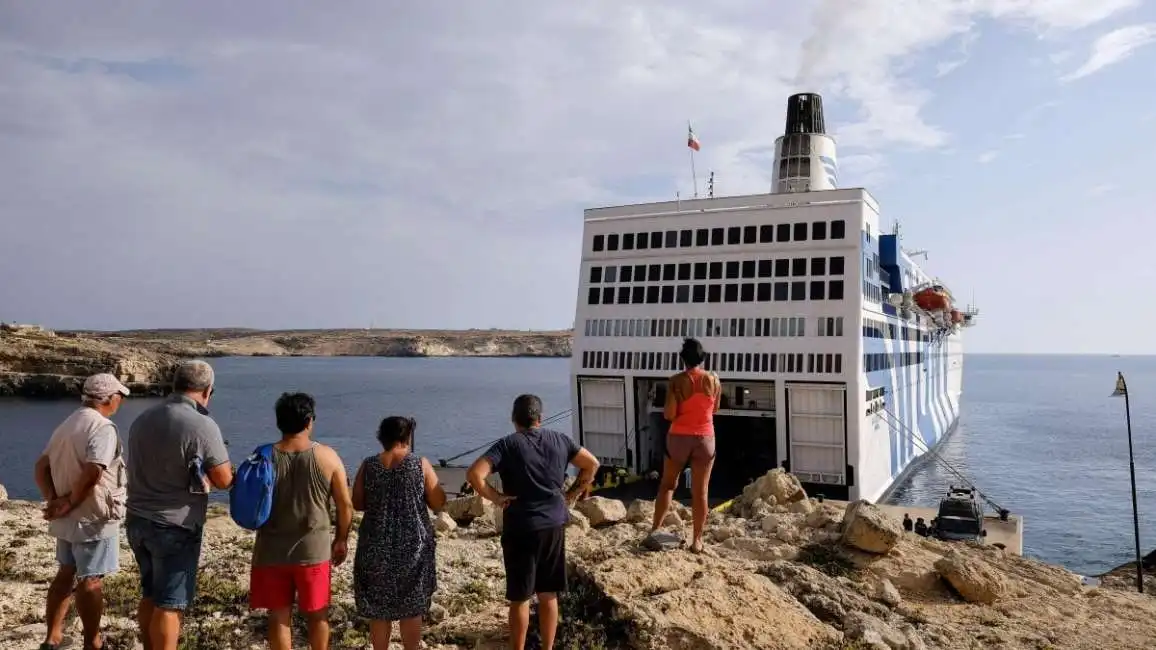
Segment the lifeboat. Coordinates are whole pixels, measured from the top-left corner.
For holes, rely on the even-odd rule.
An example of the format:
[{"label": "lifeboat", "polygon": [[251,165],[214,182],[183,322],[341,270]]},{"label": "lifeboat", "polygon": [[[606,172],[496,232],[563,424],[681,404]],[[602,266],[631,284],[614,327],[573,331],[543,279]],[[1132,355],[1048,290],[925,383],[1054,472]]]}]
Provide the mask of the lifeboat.
[{"label": "lifeboat", "polygon": [[962,312],[954,309],[950,311],[951,321],[954,324],[961,324],[964,319]]},{"label": "lifeboat", "polygon": [[937,285],[920,290],[914,294],[914,303],[921,309],[928,312],[945,311],[949,310],[951,306],[950,295],[940,286]]}]

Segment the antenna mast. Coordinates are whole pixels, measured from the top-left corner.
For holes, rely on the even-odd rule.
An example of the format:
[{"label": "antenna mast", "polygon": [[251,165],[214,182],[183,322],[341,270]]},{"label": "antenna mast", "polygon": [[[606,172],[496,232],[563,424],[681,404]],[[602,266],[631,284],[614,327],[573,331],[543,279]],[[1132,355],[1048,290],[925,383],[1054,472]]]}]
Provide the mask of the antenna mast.
[{"label": "antenna mast", "polygon": [[714,173],[712,170],[709,175],[708,186],[708,197],[714,199]]}]

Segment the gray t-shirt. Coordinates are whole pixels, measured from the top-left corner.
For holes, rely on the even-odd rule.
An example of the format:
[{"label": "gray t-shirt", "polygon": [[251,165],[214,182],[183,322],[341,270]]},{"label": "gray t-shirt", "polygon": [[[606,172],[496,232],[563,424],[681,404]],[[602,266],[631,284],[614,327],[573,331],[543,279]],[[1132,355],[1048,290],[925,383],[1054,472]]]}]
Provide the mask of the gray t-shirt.
[{"label": "gray t-shirt", "polygon": [[128,488],[127,510],[129,514],[158,522],[196,530],[205,523],[208,496],[191,478],[189,465],[195,459],[199,459],[204,472],[230,460],[218,425],[190,397],[175,395],[144,412],[130,426],[127,448]]},{"label": "gray t-shirt", "polygon": [[[118,449],[118,437],[116,425],[94,409],[81,406],[57,427],[43,453],[48,456],[55,490],[58,495],[68,495],[81,474],[86,463],[96,464],[107,470],[114,463]],[[49,523],[49,532],[55,537],[71,543],[80,543],[112,537],[117,533],[119,522],[91,518],[92,511],[86,504],[76,504],[72,512]],[[89,495],[89,503],[95,497]]]}]

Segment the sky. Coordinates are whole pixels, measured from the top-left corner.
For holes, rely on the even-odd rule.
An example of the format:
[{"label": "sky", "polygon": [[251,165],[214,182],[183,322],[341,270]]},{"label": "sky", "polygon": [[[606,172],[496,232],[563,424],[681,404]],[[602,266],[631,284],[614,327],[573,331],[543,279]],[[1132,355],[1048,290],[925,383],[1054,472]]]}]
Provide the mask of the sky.
[{"label": "sky", "polygon": [[692,191],[685,136],[688,119],[702,143],[696,169],[715,172],[717,195],[767,192],[772,172],[765,151],[782,132],[786,97],[794,91],[820,91],[839,150],[841,186],[866,186],[880,202],[885,223],[901,222],[905,247],[929,250],[925,267],[982,310],[964,345],[971,352],[1153,353],[1156,213],[1156,4],[1151,0],[834,0],[776,3],[735,0],[510,0],[488,3],[349,0],[338,8],[296,0],[105,2],[0,1],[0,320],[41,323],[54,328],[239,327],[278,328],[368,327],[553,329],[572,326],[575,311],[583,208],[684,197]]}]

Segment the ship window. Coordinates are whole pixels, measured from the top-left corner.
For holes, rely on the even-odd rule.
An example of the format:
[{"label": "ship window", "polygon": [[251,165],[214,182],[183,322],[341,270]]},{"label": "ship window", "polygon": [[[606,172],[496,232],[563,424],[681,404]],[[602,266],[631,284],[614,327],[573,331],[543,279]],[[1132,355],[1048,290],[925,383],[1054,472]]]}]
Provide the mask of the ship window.
[{"label": "ship window", "polygon": [[724,297],[724,302],[738,302],[738,285],[733,283],[725,284]]},{"label": "ship window", "polygon": [[629,304],[630,300],[630,287],[619,287],[618,291],[617,300],[617,304]]},{"label": "ship window", "polygon": [[768,259],[758,260],[758,265],[757,276],[761,278],[769,277],[773,277],[773,260]]},{"label": "ship window", "polygon": [[770,364],[770,372],[778,372],[781,365],[779,359],[782,355],[772,353],[769,358]]},{"label": "ship window", "polygon": [[729,227],[727,231],[727,245],[736,245],[741,243],[741,228],[737,226]]},{"label": "ship window", "polygon": [[791,242],[790,231],[790,224],[778,224],[776,227],[776,241],[781,242]]},{"label": "ship window", "polygon": [[835,256],[830,258],[829,271],[831,275],[843,275],[845,271],[845,261],[843,256]]},{"label": "ship window", "polygon": [[648,268],[648,280],[651,282],[655,282],[660,281],[661,277],[661,265],[655,264],[651,264]]},{"label": "ship window", "polygon": [[842,372],[842,354],[834,354],[834,373],[838,374]]},{"label": "ship window", "polygon": [[811,275],[818,276],[826,275],[826,257],[816,257],[811,259]]},{"label": "ship window", "polygon": [[589,351],[583,351],[582,356],[582,368],[589,368]]},{"label": "ship window", "polygon": [[811,281],[810,286],[810,292],[809,299],[814,300],[820,300],[824,299],[825,289],[825,281]]},{"label": "ship window", "polygon": [[791,276],[803,276],[807,274],[807,258],[794,258],[792,261]]},{"label": "ship window", "polygon": [[755,298],[755,283],[745,283],[741,285],[740,298],[742,302],[753,302]]},{"label": "ship window", "polygon": [[662,248],[662,232],[655,231],[657,232],[651,232],[650,236],[650,240],[651,248],[654,249]]},{"label": "ship window", "polygon": [[751,278],[755,277],[756,265],[756,260],[744,260],[742,263],[742,278]]},{"label": "ship window", "polygon": [[828,287],[828,300],[842,300],[844,297],[844,285],[842,280],[834,280],[829,282]]},{"label": "ship window", "polygon": [[795,362],[794,364],[795,359],[793,354],[787,354],[787,367],[786,372],[792,373],[795,372]]},{"label": "ship window", "polygon": [[619,282],[632,282],[632,275],[633,267],[629,266],[621,266],[620,273]]},{"label": "ship window", "polygon": [[676,287],[676,303],[686,303],[690,301],[690,285],[681,284]]},{"label": "ship window", "polygon": [[602,293],[602,297],[601,302],[605,305],[614,303],[614,287],[604,287]]},{"label": "ship window", "polygon": [[785,282],[774,282],[774,301],[784,301],[788,300],[789,283]]},{"label": "ship window", "polygon": [[748,244],[757,243],[757,226],[751,225],[743,227],[743,243]]},{"label": "ship window", "polygon": [[661,287],[661,302],[665,304],[673,303],[674,299],[674,285],[666,285]]},{"label": "ship window", "polygon": [[798,301],[805,300],[806,296],[806,283],[802,281],[795,281],[791,283],[791,301]]},{"label": "ship window", "polygon": [[806,223],[795,223],[793,226],[793,241],[807,241],[807,235],[808,227]]},{"label": "ship window", "polygon": [[722,279],[723,275],[723,264],[720,262],[709,262],[709,279]]},{"label": "ship window", "polygon": [[757,286],[757,302],[767,302],[772,300],[772,284],[769,282],[760,282]]},{"label": "ship window", "polygon": [[701,284],[693,285],[692,294],[692,302],[697,303],[702,303],[706,301],[706,285]]},{"label": "ship window", "polygon": [[771,324],[773,319],[769,318],[763,318],[763,336],[771,336]]},{"label": "ship window", "polygon": [[721,285],[717,284],[710,284],[708,287],[708,303],[717,303],[721,302]]},{"label": "ship window", "polygon": [[713,319],[708,318],[705,322],[705,336],[709,337],[713,336],[714,327],[713,323]]},{"label": "ship window", "polygon": [[724,229],[720,227],[716,227],[711,229],[711,242],[710,242],[712,246],[718,246],[723,245],[724,241]]},{"label": "ship window", "polygon": [[844,317],[836,317],[835,322],[835,336],[840,336],[840,337],[844,335],[843,330]]},{"label": "ship window", "polygon": [[655,304],[659,302],[659,287],[655,285],[651,285],[646,288],[646,304]]},{"label": "ship window", "polygon": [[691,263],[680,263],[678,266],[678,280],[682,281],[691,280]]},{"label": "ship window", "polygon": [[594,235],[592,245],[592,252],[600,252],[604,250],[605,243],[605,239],[604,235],[598,234],[600,235]]},{"label": "ship window", "polygon": [[635,233],[626,233],[622,235],[622,250],[633,250],[635,242]]},{"label": "ship window", "polygon": [[815,373],[815,353],[807,353],[806,357],[807,363],[807,373]]},{"label": "ship window", "polygon": [[829,374],[833,372],[833,354],[828,353],[824,355],[824,372]]},{"label": "ship window", "polygon": [[709,242],[709,230],[705,228],[695,230],[695,246],[707,246]]},{"label": "ship window", "polygon": [[689,229],[681,230],[679,234],[679,247],[691,247],[693,244],[693,231]]},{"label": "ship window", "polygon": [[657,319],[649,319],[649,327],[650,337],[657,337],[659,334],[659,329],[660,321]]},{"label": "ship window", "polygon": [[607,266],[604,270],[604,282],[609,283],[613,283],[617,281],[617,266]]},{"label": "ship window", "polygon": [[612,330],[612,335],[616,337],[621,336],[621,326],[622,322],[620,318],[613,321]]},{"label": "ship window", "polygon": [[774,275],[778,277],[785,277],[789,275],[790,265],[789,259],[782,259],[774,260],[775,267],[775,271]]},{"label": "ship window", "polygon": [[705,262],[698,262],[694,264],[693,276],[695,280],[703,280],[707,279],[708,264]]},{"label": "ship window", "polygon": [[774,226],[769,224],[765,224],[759,227],[759,239],[760,243],[769,243],[773,242]]},{"label": "ship window", "polygon": [[740,265],[738,261],[728,261],[726,264],[726,279],[737,279],[740,275]]},{"label": "ship window", "polygon": [[590,270],[589,282],[593,284],[594,283],[600,283],[602,279],[602,268],[599,266],[592,266]]},{"label": "ship window", "polygon": [[827,223],[824,221],[816,221],[811,224],[811,240],[823,240],[827,239]]},{"label": "ship window", "polygon": [[846,225],[844,220],[834,220],[831,222],[830,233],[830,239],[844,239],[846,235]]},{"label": "ship window", "polygon": [[662,281],[672,281],[675,279],[676,269],[676,265],[672,263],[668,263],[663,265],[662,276]]},{"label": "ship window", "polygon": [[630,337],[636,336],[636,319],[626,319],[626,326],[625,334]]},{"label": "ship window", "polygon": [[794,337],[798,335],[798,323],[797,318],[791,317],[786,319],[787,323],[787,329],[785,335],[789,337]]},{"label": "ship window", "polygon": [[763,319],[756,319],[755,322],[754,336],[759,337],[763,337]]},{"label": "ship window", "polygon": [[730,337],[738,337],[743,336],[743,321],[740,319],[729,319],[730,331]]},{"label": "ship window", "polygon": [[619,234],[611,234],[607,236],[607,251],[614,251],[618,250],[619,242]]},{"label": "ship window", "polygon": [[635,282],[641,282],[646,281],[646,265],[635,265],[633,268],[633,277]]},{"label": "ship window", "polygon": [[744,353],[744,372],[752,372],[752,353]]},{"label": "ship window", "polygon": [[673,230],[665,231],[665,240],[664,244],[665,248],[676,248],[678,243],[678,231]]},{"label": "ship window", "polygon": [[588,304],[593,305],[599,304],[599,299],[601,294],[599,287],[591,287],[588,291]]}]

